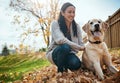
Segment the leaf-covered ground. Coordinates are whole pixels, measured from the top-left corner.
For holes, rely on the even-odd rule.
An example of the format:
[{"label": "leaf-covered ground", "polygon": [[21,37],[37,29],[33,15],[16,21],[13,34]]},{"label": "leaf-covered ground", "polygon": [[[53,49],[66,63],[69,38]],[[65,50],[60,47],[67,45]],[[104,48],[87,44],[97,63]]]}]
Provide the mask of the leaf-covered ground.
[{"label": "leaf-covered ground", "polygon": [[[93,72],[89,71],[86,69],[80,69],[76,71],[72,71],[68,70],[68,72],[61,73],[57,73],[57,69],[56,66],[52,65],[51,65],[49,66],[48,66],[42,69],[43,70],[38,70],[31,73],[29,73],[25,75],[24,75],[22,79],[14,82],[15,83],[22,83],[20,82],[25,83],[120,83],[120,72],[119,72],[115,74],[110,73],[106,68],[103,71],[105,75],[105,80],[101,81],[96,77],[98,76],[95,76]],[[112,54],[113,58],[112,59],[113,63],[117,69],[118,68],[120,71],[120,56],[118,55],[116,55]]]}]

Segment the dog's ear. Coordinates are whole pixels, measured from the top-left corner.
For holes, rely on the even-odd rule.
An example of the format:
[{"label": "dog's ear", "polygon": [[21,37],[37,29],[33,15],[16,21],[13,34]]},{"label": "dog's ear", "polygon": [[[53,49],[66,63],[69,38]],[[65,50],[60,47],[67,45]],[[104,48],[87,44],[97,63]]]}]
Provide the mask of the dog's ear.
[{"label": "dog's ear", "polygon": [[88,31],[88,23],[86,23],[82,28],[87,34]]},{"label": "dog's ear", "polygon": [[107,30],[109,26],[108,23],[104,22],[103,21],[102,26],[105,31]]}]

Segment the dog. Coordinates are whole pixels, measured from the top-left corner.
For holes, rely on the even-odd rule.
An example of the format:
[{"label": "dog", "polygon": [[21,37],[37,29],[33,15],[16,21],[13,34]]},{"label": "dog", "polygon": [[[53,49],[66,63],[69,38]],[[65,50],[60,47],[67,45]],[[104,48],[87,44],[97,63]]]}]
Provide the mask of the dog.
[{"label": "dog", "polygon": [[111,56],[108,50],[106,43],[104,41],[104,37],[106,29],[107,31],[108,25],[108,24],[99,19],[92,19],[88,21],[89,22],[85,24],[82,28],[84,30],[88,37],[88,41],[85,46],[85,50],[82,55],[82,60],[83,64],[85,67],[86,68],[92,71],[97,75],[100,80],[103,80],[104,79],[104,75],[102,69],[103,69],[103,65],[107,65],[105,66],[113,73],[119,72],[118,71],[118,69],[113,66],[112,63]]}]

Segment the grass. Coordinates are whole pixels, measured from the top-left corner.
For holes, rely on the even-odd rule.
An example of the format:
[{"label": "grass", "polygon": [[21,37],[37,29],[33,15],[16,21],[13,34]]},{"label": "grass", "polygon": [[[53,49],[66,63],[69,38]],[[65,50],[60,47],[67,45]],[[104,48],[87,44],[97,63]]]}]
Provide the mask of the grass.
[{"label": "grass", "polygon": [[44,58],[33,58],[33,56],[23,55],[11,55],[7,56],[0,56],[0,81],[7,82],[11,82],[22,78],[22,75],[28,72],[33,71],[38,69],[42,69],[41,68],[49,65],[50,63]]}]

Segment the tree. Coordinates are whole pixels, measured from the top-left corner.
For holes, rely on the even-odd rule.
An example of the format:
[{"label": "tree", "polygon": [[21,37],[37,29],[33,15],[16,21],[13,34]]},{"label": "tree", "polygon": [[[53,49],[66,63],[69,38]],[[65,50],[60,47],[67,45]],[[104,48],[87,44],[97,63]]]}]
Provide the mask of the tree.
[{"label": "tree", "polygon": [[9,55],[9,51],[7,46],[5,45],[2,50],[2,55],[7,56],[5,55]]},{"label": "tree", "polygon": [[[41,27],[37,29],[33,29],[33,30],[29,28],[23,33],[22,32],[21,36],[24,36],[23,42],[29,34],[37,34],[34,36],[37,36],[40,32],[41,31],[42,31],[43,37],[46,44],[48,47],[50,40],[49,42],[50,36],[50,24],[52,20],[57,19],[59,10],[60,4],[59,0],[46,0],[47,3],[41,3],[40,0],[11,0],[10,3],[10,7],[11,7],[17,11],[22,11],[22,12],[24,11],[30,14],[35,17],[38,22],[39,22],[40,26]],[[19,21],[20,16],[19,15],[15,15],[14,17],[14,21],[18,22],[16,23],[19,24],[20,24],[20,19]],[[22,26],[22,28],[24,24],[30,21],[28,20],[30,19],[24,18],[24,22]]]}]

